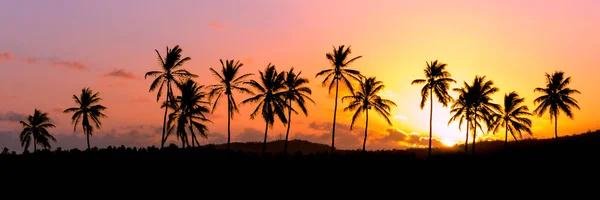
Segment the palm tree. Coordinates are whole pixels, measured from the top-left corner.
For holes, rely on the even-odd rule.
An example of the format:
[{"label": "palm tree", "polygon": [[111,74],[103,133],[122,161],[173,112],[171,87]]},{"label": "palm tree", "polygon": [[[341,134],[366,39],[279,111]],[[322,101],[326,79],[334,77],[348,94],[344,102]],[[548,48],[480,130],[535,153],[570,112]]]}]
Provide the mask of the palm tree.
[{"label": "palm tree", "polygon": [[239,69],[244,65],[237,60],[234,64],[234,60],[226,60],[225,63],[221,59],[220,61],[222,66],[221,70],[221,74],[212,68],[209,69],[215,77],[219,80],[219,84],[209,86],[210,92],[210,99],[216,96],[216,100],[215,100],[213,105],[212,112],[216,109],[217,105],[222,94],[225,94],[227,97],[228,109],[228,115],[227,128],[228,132],[227,147],[230,151],[230,140],[231,136],[230,123],[231,119],[233,119],[233,112],[239,113],[235,100],[233,96],[233,91],[237,91],[243,93],[252,94],[252,92],[243,86],[249,83],[245,79],[253,74],[247,74],[239,75]]},{"label": "palm tree", "polygon": [[537,88],[533,91],[542,93],[542,96],[540,96],[534,100],[534,104],[539,104],[537,108],[533,112],[534,116],[536,113],[540,118],[547,110],[550,115],[550,120],[554,120],[555,124],[555,139],[559,138],[558,137],[557,130],[557,124],[558,116],[562,110],[569,118],[573,119],[573,114],[572,107],[579,109],[578,102],[570,95],[576,94],[580,94],[579,90],[572,89],[567,87],[571,80],[571,77],[564,78],[564,72],[560,71],[557,71],[550,75],[551,74],[546,73],[546,84],[545,88]]},{"label": "palm tree", "polygon": [[386,120],[389,125],[393,125],[389,119],[390,115],[391,106],[397,106],[394,102],[386,99],[382,99],[377,93],[384,89],[384,86],[382,82],[375,79],[375,77],[368,78],[361,78],[360,86],[360,90],[356,92],[352,95],[343,97],[342,102],[346,100],[350,101],[348,106],[343,111],[356,111],[352,118],[351,126],[351,130],[355,121],[364,112],[366,116],[365,132],[362,151],[364,152],[366,148],[369,114],[369,110],[373,109]]},{"label": "palm tree", "polygon": [[285,100],[287,92],[285,89],[285,74],[277,72],[274,66],[269,63],[264,72],[260,71],[260,83],[254,80],[249,81],[249,85],[257,91],[256,95],[243,101],[242,104],[259,102],[256,108],[253,112],[250,117],[252,120],[257,115],[259,111],[265,121],[265,133],[262,151],[263,155],[266,151],[266,145],[268,128],[273,126],[275,121],[275,114],[284,125],[287,124],[287,120],[285,116],[284,111],[287,106]]},{"label": "palm tree", "polygon": [[493,81],[487,81],[485,76],[476,76],[471,86],[465,82],[463,88],[454,88],[455,91],[459,92],[459,98],[452,107],[451,113],[455,114],[451,118],[449,123],[457,119],[460,119],[460,126],[463,120],[467,119],[467,127],[473,129],[473,144],[472,151],[475,155],[475,143],[477,135],[477,128],[483,131],[483,127],[481,122],[485,123],[486,127],[491,127],[493,114],[495,110],[500,110],[500,105],[493,103],[490,96],[498,91],[499,89],[493,86]]},{"label": "palm tree", "polygon": [[64,113],[74,113],[72,117],[72,122],[74,125],[74,132],[80,120],[85,134],[87,138],[87,149],[90,150],[90,145],[89,138],[92,134],[94,130],[94,125],[98,129],[100,129],[102,124],[100,118],[107,117],[101,112],[107,109],[107,108],[97,103],[101,100],[103,100],[99,97],[99,93],[95,93],[88,88],[83,88],[80,96],[73,95],[72,99],[73,98],[78,107],[74,107],[64,110]]},{"label": "palm tree", "polygon": [[312,93],[311,89],[305,85],[309,83],[309,80],[300,76],[302,72],[295,73],[293,66],[289,72],[284,73],[285,75],[285,79],[284,83],[287,90],[285,97],[285,101],[287,102],[288,116],[288,122],[284,146],[284,155],[287,155],[288,140],[291,124],[291,115],[293,110],[291,105],[295,102],[297,106],[301,109],[304,114],[307,115],[307,110],[305,105],[307,100],[314,104],[315,102],[309,97]]},{"label": "palm tree", "polygon": [[47,115],[47,113],[44,113],[37,109],[34,109],[34,115],[28,116],[27,121],[28,122],[20,121],[20,123],[24,128],[20,135],[21,146],[25,149],[29,148],[31,138],[33,138],[34,152],[38,150],[36,146],[38,144],[47,149],[52,147],[49,142],[49,139],[56,142],[56,139],[48,132],[47,128],[53,128],[56,126],[50,122],[50,118]]},{"label": "palm tree", "polygon": [[[461,93],[457,99],[451,107],[451,109],[450,113],[453,114],[448,123],[448,125],[454,121],[459,119],[459,130],[461,130],[462,125],[465,121],[466,123],[466,129],[465,150],[465,154],[467,154],[468,150],[469,129],[471,120],[470,121],[471,112],[470,107],[467,102],[466,95],[467,94]],[[462,90],[459,92],[463,92]],[[465,85],[467,85],[466,82]]]},{"label": "palm tree", "polygon": [[[166,88],[167,93],[165,102],[170,102],[174,98],[172,86],[171,82],[172,83],[178,84],[177,78],[186,78],[197,77],[193,74],[184,69],[180,69],[183,64],[187,61],[192,59],[189,57],[181,58],[182,48],[181,50],[177,44],[173,49],[169,49],[167,45],[166,50],[166,57],[162,57],[158,50],[155,50],[158,56],[159,63],[161,66],[161,71],[151,71],[146,73],[144,78],[151,77],[156,77],[152,83],[149,90],[151,92],[158,88],[157,97],[158,102],[161,96],[163,88],[167,87]],[[167,112],[168,108],[165,107],[163,122],[163,127],[161,141],[161,148],[163,148],[166,141],[165,132],[166,128],[167,116]]]},{"label": "palm tree", "polygon": [[528,117],[532,115],[527,111],[529,111],[527,106],[521,105],[524,101],[524,98],[520,98],[518,94],[514,91],[504,96],[504,104],[503,108],[493,115],[494,121],[492,126],[493,128],[493,132],[496,133],[500,127],[505,128],[505,141],[504,145],[506,150],[508,143],[508,133],[509,131],[516,142],[518,140],[514,133],[517,133],[521,139],[522,137],[522,132],[525,132],[531,135],[532,133],[531,129],[532,121]]},{"label": "palm tree", "polygon": [[361,76],[359,71],[347,68],[349,64],[362,57],[363,56],[359,56],[352,58],[350,56],[351,52],[350,47],[344,48],[346,47],[343,44],[336,49],[334,46],[333,53],[327,53],[326,58],[331,62],[331,68],[322,71],[316,74],[316,78],[322,75],[326,75],[321,85],[326,86],[329,81],[329,94],[335,84],[335,93],[336,91],[335,101],[333,122],[332,133],[332,138],[331,153],[333,153],[335,148],[335,130],[336,124],[337,106],[338,100],[339,82],[342,81],[345,86],[353,93],[353,89],[352,85],[350,81],[353,79],[359,82],[359,77]]},{"label": "palm tree", "polygon": [[[453,83],[457,82],[451,78],[451,74],[447,71],[445,69],[447,65],[446,63],[441,63],[436,60],[428,63],[426,62],[427,66],[424,71],[426,79],[418,79],[414,80],[411,84],[425,84],[421,91],[421,95],[422,99],[420,104],[420,108],[423,109],[425,105],[425,103],[429,97],[433,98],[434,92],[438,99],[438,102],[442,104],[445,108],[453,99],[448,93],[450,87],[450,83],[455,82]],[[430,102],[430,122],[429,141],[428,156],[431,156],[432,140],[432,121],[433,103],[433,99]]]},{"label": "palm tree", "polygon": [[175,130],[177,137],[182,143],[182,149],[189,145],[189,140],[187,130],[189,128],[192,141],[192,147],[201,146],[200,145],[194,132],[195,127],[198,131],[200,136],[206,138],[207,136],[208,128],[201,122],[211,122],[205,117],[204,113],[208,113],[210,111],[208,107],[210,103],[204,100],[208,95],[202,91],[203,86],[198,86],[197,83],[190,79],[178,86],[181,92],[181,95],[176,97],[173,102],[167,105],[171,106],[174,111],[170,114],[168,123],[169,125],[165,140],[166,140],[172,131]]}]

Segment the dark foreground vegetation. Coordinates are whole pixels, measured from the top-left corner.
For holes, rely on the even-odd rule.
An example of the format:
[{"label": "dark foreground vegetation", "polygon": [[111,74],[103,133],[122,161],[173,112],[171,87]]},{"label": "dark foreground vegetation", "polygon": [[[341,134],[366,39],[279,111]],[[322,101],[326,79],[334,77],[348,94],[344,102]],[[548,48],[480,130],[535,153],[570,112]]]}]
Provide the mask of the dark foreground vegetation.
[{"label": "dark foreground vegetation", "polygon": [[262,143],[231,143],[232,152],[227,151],[227,144],[181,149],[174,145],[168,146],[161,150],[155,147],[143,148],[110,147],[103,149],[94,148],[90,151],[71,150],[39,151],[35,153],[13,154],[4,151],[0,156],[0,174],[3,181],[64,180],[75,180],[100,182],[104,181],[117,182],[123,181],[149,183],[162,179],[170,181],[179,180],[202,180],[200,184],[219,183],[235,183],[243,180],[245,185],[265,181],[277,185],[278,180],[296,182],[324,180],[315,184],[336,183],[342,179],[341,184],[349,184],[361,180],[400,180],[404,183],[418,181],[450,182],[507,180],[528,182],[550,180],[555,182],[564,178],[585,180],[598,175],[600,152],[600,130],[572,136],[567,136],[556,139],[524,140],[509,143],[508,149],[504,150],[504,141],[498,141],[477,143],[477,155],[464,155],[463,146],[433,149],[433,156],[427,157],[428,149],[391,150],[362,152],[358,150],[338,150],[334,155],[328,154],[329,146],[296,140],[289,142],[288,152],[293,152],[286,156],[280,153],[283,149],[283,141],[272,142],[267,146],[268,152],[261,156]]}]

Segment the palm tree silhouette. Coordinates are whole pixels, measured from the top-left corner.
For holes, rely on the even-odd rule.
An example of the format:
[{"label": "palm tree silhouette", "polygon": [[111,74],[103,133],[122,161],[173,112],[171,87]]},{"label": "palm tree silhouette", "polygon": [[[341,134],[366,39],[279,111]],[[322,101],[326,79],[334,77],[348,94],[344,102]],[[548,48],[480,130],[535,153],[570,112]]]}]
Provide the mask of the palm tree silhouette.
[{"label": "palm tree silhouette", "polygon": [[254,103],[259,102],[256,108],[253,112],[250,117],[252,120],[257,115],[259,111],[265,121],[265,133],[262,151],[263,155],[266,151],[266,145],[268,128],[273,126],[275,121],[275,114],[285,126],[287,122],[284,111],[287,106],[285,100],[287,92],[284,82],[285,80],[285,74],[277,72],[274,66],[269,63],[264,72],[260,71],[260,83],[254,80],[249,81],[249,85],[257,91],[256,95],[243,101],[242,104]]},{"label": "palm tree silhouette", "polygon": [[[493,81],[487,81],[485,76],[476,76],[471,86],[465,82],[463,88],[456,88],[453,90],[459,93],[459,98],[452,107],[451,113],[455,114],[450,119],[449,123],[457,119],[460,119],[461,125],[463,120],[467,119],[467,124],[473,131],[473,144],[472,151],[475,155],[475,145],[477,134],[477,127],[483,132],[483,127],[480,122],[485,123],[486,127],[491,127],[493,114],[495,110],[501,110],[500,105],[493,103],[490,96],[499,90],[499,89],[493,86]],[[466,146],[469,143],[465,143]]]},{"label": "palm tree silhouette", "polygon": [[34,109],[34,115],[28,116],[27,121],[28,122],[20,121],[20,123],[23,127],[23,130],[20,135],[21,146],[26,150],[30,144],[31,138],[33,138],[34,152],[37,151],[36,145],[39,144],[46,149],[51,147],[49,140],[56,142],[56,139],[48,132],[47,128],[53,128],[56,126],[51,123],[47,113],[44,113],[37,109]]},{"label": "palm tree silhouette", "polygon": [[[467,102],[466,96],[466,89],[465,91],[461,90],[460,93],[461,93],[454,103],[451,107],[451,109],[450,113],[453,114],[448,123],[448,125],[452,123],[454,121],[459,120],[459,130],[461,130],[462,125],[465,121],[466,123],[466,129],[465,150],[465,154],[469,153],[468,152],[469,127],[471,126],[470,122],[471,122],[470,118],[472,113],[471,108]],[[466,82],[465,85],[467,85]]]},{"label": "palm tree silhouette", "polygon": [[[159,63],[161,66],[161,71],[151,71],[146,73],[144,77],[145,79],[150,76],[151,77],[156,77],[152,83],[149,90],[150,92],[156,90],[158,87],[157,98],[158,102],[161,96],[163,88],[166,86],[167,93],[165,102],[170,102],[174,97],[172,87],[172,83],[178,84],[177,78],[191,78],[197,76],[193,74],[184,69],[180,69],[183,64],[187,61],[192,59],[189,57],[181,58],[182,48],[181,50],[177,44],[173,49],[169,49],[167,45],[166,50],[166,57],[162,57],[158,50],[155,50],[158,56]],[[163,127],[161,141],[161,148],[163,148],[166,141],[165,132],[166,128],[167,116],[167,112],[168,108],[165,107],[163,122]]]},{"label": "palm tree silhouette", "polygon": [[527,111],[529,111],[527,106],[521,105],[524,101],[524,98],[520,98],[518,94],[514,91],[504,96],[504,104],[503,108],[493,115],[493,123],[492,125],[494,134],[498,131],[499,127],[505,128],[505,141],[504,146],[507,150],[508,140],[508,132],[510,132],[515,141],[517,141],[516,132],[522,139],[522,132],[525,132],[531,135],[532,133],[531,129],[532,121],[528,117],[532,115]]},{"label": "palm tree silhouette", "polygon": [[346,46],[342,45],[337,48],[337,50],[334,46],[333,53],[327,53],[326,57],[330,62],[332,68],[324,70],[316,74],[316,78],[322,75],[326,75],[321,85],[326,86],[329,81],[329,94],[335,85],[336,90],[333,124],[332,131],[332,138],[331,153],[333,153],[335,148],[335,131],[336,123],[337,107],[338,99],[339,81],[342,81],[350,91],[352,94],[354,90],[351,83],[349,77],[359,82],[359,78],[361,76],[359,71],[347,68],[349,64],[362,57],[363,56],[359,56],[352,58],[350,56],[351,52],[350,47],[344,48]]},{"label": "palm tree silhouette", "polygon": [[[72,117],[72,122],[74,125],[74,132],[80,120],[85,134],[87,138],[87,149],[90,150],[90,142],[89,138],[92,134],[94,130],[94,126],[99,130],[102,124],[100,119],[107,116],[101,112],[107,109],[107,108],[97,103],[101,100],[103,100],[99,97],[99,93],[95,93],[88,88],[83,88],[80,96],[73,95],[72,99],[73,98],[78,107],[74,107],[64,110],[64,113],[74,113]],[[92,127],[91,123],[95,124]]]},{"label": "palm tree silhouette", "polygon": [[284,72],[285,76],[285,80],[284,83],[287,90],[285,97],[285,101],[287,102],[288,116],[288,122],[284,145],[284,155],[287,155],[288,140],[291,124],[291,115],[294,110],[292,105],[294,101],[304,114],[307,115],[307,110],[305,105],[307,100],[314,104],[315,102],[309,97],[312,93],[311,89],[305,85],[309,83],[309,80],[300,76],[302,72],[295,73],[293,66],[289,72]]},{"label": "palm tree silhouette", "polygon": [[451,74],[447,71],[445,69],[447,65],[446,63],[441,63],[436,60],[431,62],[426,62],[427,66],[424,71],[426,79],[418,79],[414,80],[411,84],[425,84],[421,91],[421,95],[422,99],[420,104],[420,108],[423,109],[428,98],[431,96],[430,105],[430,122],[429,141],[428,156],[431,156],[432,140],[432,122],[433,102],[433,98],[434,92],[437,97],[439,102],[445,107],[453,100],[451,96],[447,93],[450,87],[450,82],[457,82],[451,78]]},{"label": "palm tree silhouette", "polygon": [[361,78],[360,86],[360,90],[356,92],[352,95],[343,97],[342,102],[346,100],[350,101],[348,106],[343,111],[356,111],[352,118],[351,126],[351,130],[355,121],[364,112],[366,116],[365,132],[362,151],[364,152],[366,148],[369,114],[369,110],[373,109],[386,120],[389,125],[393,125],[389,119],[390,115],[391,106],[397,106],[394,102],[386,99],[382,99],[377,93],[384,89],[384,85],[381,81],[377,81],[375,77],[368,78]]},{"label": "palm tree silhouette", "polygon": [[220,62],[222,66],[220,75],[214,68],[210,68],[210,70],[215,77],[219,80],[219,84],[209,86],[210,92],[210,99],[216,96],[216,100],[215,100],[213,105],[212,112],[216,109],[217,105],[222,94],[225,94],[227,97],[228,109],[228,119],[227,123],[228,131],[227,147],[230,151],[230,140],[231,136],[230,123],[231,119],[233,119],[233,112],[239,113],[235,100],[233,96],[233,91],[237,91],[243,93],[252,94],[252,92],[243,86],[249,83],[245,79],[253,74],[247,74],[239,75],[239,69],[244,65],[237,60],[234,64],[234,60],[226,60],[225,63],[221,59]]},{"label": "palm tree silhouette", "polygon": [[562,110],[569,118],[573,119],[573,114],[572,107],[580,109],[577,101],[570,95],[577,94],[581,93],[577,90],[566,87],[571,83],[571,77],[564,78],[564,72],[560,71],[557,71],[550,75],[551,74],[546,73],[546,84],[545,88],[537,88],[533,91],[542,93],[542,96],[540,96],[534,100],[534,104],[539,104],[537,108],[533,112],[534,116],[536,114],[541,118],[547,110],[550,115],[550,120],[555,120],[555,139],[559,138],[558,137],[557,130],[557,124],[558,116]]},{"label": "palm tree silhouette", "polygon": [[197,83],[190,79],[182,84],[178,84],[182,95],[176,97],[172,103],[168,104],[174,111],[170,114],[168,123],[169,125],[165,140],[166,140],[172,131],[175,130],[177,137],[182,143],[182,149],[189,145],[189,140],[186,128],[189,129],[192,141],[192,147],[201,146],[200,145],[194,132],[194,128],[197,129],[201,137],[207,138],[208,128],[201,122],[211,122],[205,117],[204,113],[210,112],[209,108],[210,102],[204,100],[208,95],[202,91],[203,86],[198,86]]}]

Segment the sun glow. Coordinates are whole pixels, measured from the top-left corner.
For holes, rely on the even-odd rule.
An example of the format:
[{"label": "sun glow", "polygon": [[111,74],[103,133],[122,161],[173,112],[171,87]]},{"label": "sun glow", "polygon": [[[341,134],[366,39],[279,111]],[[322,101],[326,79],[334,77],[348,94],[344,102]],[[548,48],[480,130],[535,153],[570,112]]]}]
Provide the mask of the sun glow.
[{"label": "sun glow", "polygon": [[442,139],[441,142],[442,144],[449,147],[454,146],[457,142],[447,139]]}]

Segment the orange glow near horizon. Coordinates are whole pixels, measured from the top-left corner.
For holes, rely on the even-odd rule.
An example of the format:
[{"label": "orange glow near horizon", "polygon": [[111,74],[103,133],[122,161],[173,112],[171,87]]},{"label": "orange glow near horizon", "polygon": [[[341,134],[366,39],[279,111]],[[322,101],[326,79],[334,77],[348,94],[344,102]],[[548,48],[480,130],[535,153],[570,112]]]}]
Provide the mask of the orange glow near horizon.
[{"label": "orange glow near horizon", "polygon": [[[147,92],[151,81],[143,77],[145,72],[159,69],[155,48],[163,55],[166,46],[181,45],[183,55],[193,58],[183,67],[200,76],[196,80],[203,85],[216,84],[208,69],[220,67],[219,59],[234,59],[243,61],[242,72],[256,74],[271,62],[281,71],[294,67],[309,79],[316,105],[308,104],[309,116],[293,115],[291,138],[331,144],[330,127],[325,127],[333,118],[334,95],[321,85],[322,77],[314,78],[317,72],[330,66],[324,55],[339,45],[350,45],[354,56],[364,56],[349,67],[369,76],[375,76],[387,86],[381,94],[399,105],[391,110],[393,126],[389,127],[379,115],[370,115],[367,149],[382,149],[422,147],[429,134],[429,102],[424,109],[419,109],[421,85],[410,85],[412,80],[422,78],[427,61],[437,60],[448,64],[447,69],[457,82],[450,88],[461,87],[464,81],[470,83],[476,75],[486,75],[500,90],[492,99],[499,104],[505,94],[515,90],[524,98],[530,110],[536,109],[532,101],[538,96],[532,89],[546,85],[544,74],[562,70],[573,79],[570,87],[583,92],[574,96],[583,110],[575,110],[575,120],[559,115],[559,136],[575,134],[600,128],[596,118],[600,86],[595,84],[600,52],[600,13],[594,10],[600,6],[599,1],[479,1],[471,0],[447,1],[379,1],[372,3],[357,1],[184,1],[176,5],[165,5],[162,1],[93,2],[72,1],[67,9],[49,2],[12,2],[0,9],[7,16],[0,19],[4,31],[0,33],[0,65],[4,72],[0,76],[0,134],[12,134],[21,128],[9,117],[13,114],[30,115],[35,107],[49,113],[58,127],[53,131],[59,135],[82,135],[81,132],[73,133],[70,117],[59,110],[72,106],[71,96],[85,86],[99,92],[107,109],[103,129],[94,136],[112,138],[117,142],[139,146],[157,144],[156,129],[162,127],[162,113],[155,92]],[[439,147],[464,143],[466,128],[459,129],[458,122],[448,124],[450,109],[433,100],[433,135]],[[242,106],[232,122],[232,141],[262,141],[260,134],[264,133],[264,122],[259,118],[251,120],[249,116],[255,105]],[[338,126],[341,132],[336,142],[339,148],[354,149],[362,147],[364,118],[358,119],[353,130],[346,130],[344,126],[350,124],[352,113],[342,111],[346,104],[340,100],[338,107]],[[223,142],[222,136],[226,134],[226,102],[221,99],[219,108],[210,116],[213,123],[208,125],[212,136],[205,142]],[[553,138],[553,123],[545,116],[533,118],[533,138]],[[286,129],[279,121],[269,132],[270,140],[279,139]],[[498,134],[479,133],[478,140],[504,139],[502,128]],[[240,102],[248,95],[236,94],[235,99]],[[340,97],[349,94],[344,90],[340,90]]]}]

